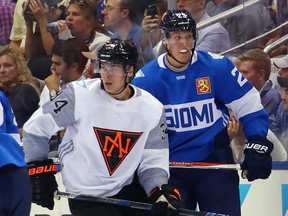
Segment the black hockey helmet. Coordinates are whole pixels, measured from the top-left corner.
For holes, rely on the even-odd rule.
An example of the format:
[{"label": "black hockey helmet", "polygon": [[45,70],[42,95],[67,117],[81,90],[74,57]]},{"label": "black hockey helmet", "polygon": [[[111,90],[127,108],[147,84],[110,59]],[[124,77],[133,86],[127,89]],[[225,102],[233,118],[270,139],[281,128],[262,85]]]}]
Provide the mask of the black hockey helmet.
[{"label": "black hockey helmet", "polygon": [[183,9],[178,9],[174,10],[169,10],[163,14],[160,25],[162,32],[166,38],[170,32],[183,31],[192,31],[194,40],[196,40],[196,23],[195,21],[187,10]]},{"label": "black hockey helmet", "polygon": [[119,39],[111,39],[108,41],[99,49],[98,54],[98,60],[100,68],[101,66],[101,62],[105,62],[109,63],[126,65],[135,67],[136,64],[138,59],[138,54],[136,46],[135,46],[131,40],[123,41]]}]

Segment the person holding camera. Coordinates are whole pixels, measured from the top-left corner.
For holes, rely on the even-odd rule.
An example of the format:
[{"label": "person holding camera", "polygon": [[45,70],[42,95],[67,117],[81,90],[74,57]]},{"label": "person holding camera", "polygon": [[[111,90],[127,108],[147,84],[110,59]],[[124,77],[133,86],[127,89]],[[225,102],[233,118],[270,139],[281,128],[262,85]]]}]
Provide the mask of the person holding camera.
[{"label": "person holding camera", "polygon": [[64,2],[59,3],[62,0],[53,0],[49,1],[41,0],[30,0],[24,3],[23,13],[25,21],[26,27],[25,54],[27,61],[28,66],[34,76],[39,79],[43,80],[50,75],[51,59],[51,53],[52,47],[54,43],[58,36],[56,32],[48,31],[47,24],[51,22],[57,21],[65,16],[66,8],[63,4]]},{"label": "person holding camera", "polygon": [[156,57],[156,47],[159,42],[160,42],[162,37],[160,29],[160,19],[164,13],[165,12],[167,11],[167,0],[155,0],[152,2],[150,2],[145,10],[144,15],[144,17],[142,21],[142,29],[143,33],[141,43],[141,48],[145,64],[152,60]]},{"label": "person holding camera", "polygon": [[[26,25],[26,34],[25,51],[26,57],[28,61],[38,56],[45,55],[51,55],[52,47],[57,36],[57,32],[50,32],[47,28],[47,24],[51,22],[57,21],[65,16],[66,9],[63,5],[59,7],[57,6],[62,0],[54,0],[45,2],[40,0],[30,0],[24,4],[24,8],[23,13]],[[33,32],[33,20],[37,23],[35,28],[35,32]]]}]

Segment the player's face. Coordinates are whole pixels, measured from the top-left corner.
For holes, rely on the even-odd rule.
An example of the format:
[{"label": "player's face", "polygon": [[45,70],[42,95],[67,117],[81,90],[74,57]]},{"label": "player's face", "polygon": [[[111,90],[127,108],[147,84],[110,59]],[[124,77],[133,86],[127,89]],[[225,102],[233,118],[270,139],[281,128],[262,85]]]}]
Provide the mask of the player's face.
[{"label": "player's face", "polygon": [[100,75],[102,79],[103,83],[105,89],[108,93],[115,94],[123,90],[124,85],[125,87],[127,77],[123,67],[121,64],[101,63],[101,67],[99,71]]},{"label": "player's face", "polygon": [[[169,33],[169,38],[165,39],[164,43],[173,56],[179,61],[182,62],[186,62],[190,60],[191,56],[191,49],[193,48],[194,44],[194,40],[192,32],[186,31],[181,31],[177,32],[173,32]],[[176,66],[177,68],[177,65],[173,65],[171,66]]]},{"label": "player's face", "polygon": [[6,86],[8,86],[16,80],[19,74],[17,65],[13,58],[11,56],[7,55],[2,55],[4,56],[0,56],[0,82]]}]

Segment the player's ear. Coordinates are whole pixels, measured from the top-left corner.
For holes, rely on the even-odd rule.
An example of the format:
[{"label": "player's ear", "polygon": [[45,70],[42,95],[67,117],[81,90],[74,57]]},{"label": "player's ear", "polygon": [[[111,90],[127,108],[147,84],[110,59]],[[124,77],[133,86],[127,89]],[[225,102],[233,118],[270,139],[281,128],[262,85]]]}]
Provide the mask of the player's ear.
[{"label": "player's ear", "polygon": [[163,39],[162,42],[163,46],[167,48],[167,43],[166,39]]},{"label": "player's ear", "polygon": [[135,69],[135,67],[134,66],[130,66],[128,71],[127,72],[128,74],[127,75],[130,79],[132,77],[134,73],[133,73]]},{"label": "player's ear", "polygon": [[130,66],[127,72],[127,77],[126,75],[127,82],[129,82],[133,79],[134,75],[135,66],[134,68],[134,66]]}]

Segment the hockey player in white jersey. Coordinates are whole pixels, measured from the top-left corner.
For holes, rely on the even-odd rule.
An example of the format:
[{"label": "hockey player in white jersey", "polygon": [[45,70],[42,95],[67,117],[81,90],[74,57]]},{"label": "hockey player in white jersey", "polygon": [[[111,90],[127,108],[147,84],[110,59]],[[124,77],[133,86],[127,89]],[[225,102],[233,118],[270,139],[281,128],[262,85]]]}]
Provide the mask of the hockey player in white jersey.
[{"label": "hockey player in white jersey", "polygon": [[[23,142],[26,160],[28,164],[33,188],[33,201],[41,206],[53,209],[53,193],[57,188],[54,176],[55,172],[53,162],[47,158],[49,146],[48,141],[52,134],[47,134],[48,128],[56,124],[67,129],[58,151],[63,167],[61,171],[63,182],[68,192],[90,195],[127,199],[131,198],[126,189],[132,181],[135,172],[137,172],[140,182],[153,205],[152,211],[154,215],[178,215],[177,210],[179,203],[180,195],[176,189],[167,184],[169,175],[168,158],[168,145],[166,123],[163,105],[150,94],[130,84],[135,74],[135,66],[138,56],[136,48],[133,44],[116,39],[111,39],[98,51],[98,69],[101,79],[82,80],[69,83],[64,90],[58,92],[54,89],[49,89],[52,99],[42,106],[43,115],[32,116],[30,120],[25,124]],[[69,206],[73,216],[93,216],[97,215],[110,216],[138,215],[137,210],[104,204],[85,202],[77,200],[69,200]],[[33,172],[43,166],[47,168],[45,173]]]},{"label": "hockey player in white jersey", "polygon": [[[170,162],[195,162],[234,163],[226,127],[229,121],[228,108],[232,109],[236,117],[242,123],[245,135],[248,141],[244,150],[245,158],[241,168],[248,171],[247,177],[249,181],[268,178],[271,172],[272,162],[270,154],[274,145],[266,139],[268,128],[268,117],[261,104],[259,93],[241,74],[227,57],[200,51],[195,51],[195,44],[197,38],[195,21],[186,10],[168,10],[162,17],[161,25],[163,36],[162,43],[166,49],[166,53],[153,60],[138,71],[132,83],[137,86],[146,90],[160,100],[165,108],[169,140]],[[237,171],[217,170],[171,169],[169,182],[180,190],[182,197],[181,207],[192,209],[198,204],[201,211],[216,212],[236,216],[240,216],[239,179]]]}]

